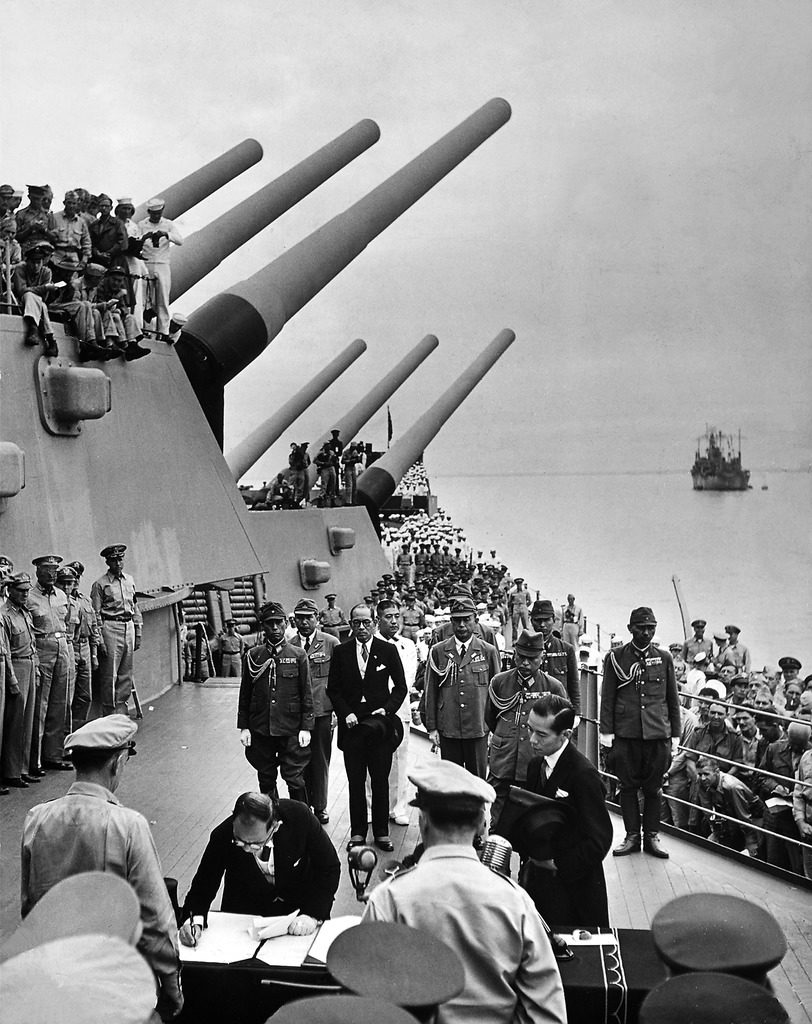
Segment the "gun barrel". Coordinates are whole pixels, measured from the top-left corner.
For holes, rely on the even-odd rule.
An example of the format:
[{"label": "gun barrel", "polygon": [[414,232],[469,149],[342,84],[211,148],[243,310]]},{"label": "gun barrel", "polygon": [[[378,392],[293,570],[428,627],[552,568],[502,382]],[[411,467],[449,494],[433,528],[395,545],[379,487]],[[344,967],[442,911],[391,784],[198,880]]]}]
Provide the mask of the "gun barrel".
[{"label": "gun barrel", "polygon": [[190,316],[180,343],[199,350],[220,370],[219,384],[225,384],[257,357],[293,316],[360,253],[379,234],[508,120],[512,110],[504,99],[491,100],[367,195],[248,279],[206,302]]},{"label": "gun barrel", "polygon": [[[346,444],[352,441],[360,430],[439,344],[437,337],[430,334],[422,339],[408,354],[372,388],[364,396],[348,413],[335,422],[331,430],[323,433],[308,449],[312,459],[330,437],[332,429],[337,429],[341,440]],[[307,469],[310,485],[314,484],[317,474],[316,468],[312,463]]]},{"label": "gun barrel", "polygon": [[228,256],[380,139],[380,129],[374,121],[365,118],[226,213],[186,239],[184,246],[172,255],[171,301],[177,299],[202,279]]},{"label": "gun barrel", "polygon": [[275,413],[256,428],[226,455],[226,460],[236,480],[240,479],[303,412],[358,358],[367,350],[366,342],[357,338],[349,345],[290,399],[277,409]]},{"label": "gun barrel", "polygon": [[444,424],[513,342],[515,338],[514,332],[505,328],[496,337],[430,408],[391,447],[384,455],[358,477],[357,491],[359,502],[365,505],[370,512],[376,512],[391,497],[404,474],[422,453]]},{"label": "gun barrel", "polygon": [[[177,218],[260,160],[263,154],[262,146],[254,139],[246,139],[177,182],[155,191],[153,195],[161,196],[165,201],[164,216],[170,219]],[[136,222],[147,217],[146,201],[136,208],[134,218]]]}]

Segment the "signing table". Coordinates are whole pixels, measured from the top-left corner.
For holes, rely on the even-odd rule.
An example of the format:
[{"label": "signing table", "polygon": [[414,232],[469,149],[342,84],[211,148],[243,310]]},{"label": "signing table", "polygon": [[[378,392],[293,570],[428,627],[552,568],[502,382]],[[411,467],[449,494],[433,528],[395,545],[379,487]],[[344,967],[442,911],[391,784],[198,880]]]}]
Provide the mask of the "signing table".
[{"label": "signing table", "polygon": [[[339,933],[359,923],[360,917],[346,915],[324,923],[313,936],[280,936],[259,941],[252,916],[210,912],[207,927],[195,948],[181,947],[185,1009],[178,1020],[190,1024],[263,1024],[282,1004],[307,995],[331,994],[342,990],[327,971],[326,962],[329,946]],[[635,1024],[644,995],[667,976],[647,931],[618,929],[592,929],[590,933],[565,934],[574,958],[559,963],[570,1021],[582,1024]]]}]

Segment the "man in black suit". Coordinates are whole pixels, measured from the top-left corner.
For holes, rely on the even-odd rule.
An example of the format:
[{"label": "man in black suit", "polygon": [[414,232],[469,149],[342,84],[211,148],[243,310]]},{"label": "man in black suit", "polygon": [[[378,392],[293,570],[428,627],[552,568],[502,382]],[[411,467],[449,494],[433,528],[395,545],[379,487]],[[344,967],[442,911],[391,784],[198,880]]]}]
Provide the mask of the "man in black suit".
[{"label": "man in black suit", "polygon": [[408,695],[403,668],[397,647],[373,636],[374,624],[371,611],[366,604],[357,604],[350,612],[351,639],[333,649],[326,691],[338,717],[338,746],[343,751],[349,791],[351,837],[347,848],[365,844],[368,824],[366,794],[366,779],[369,772],[372,797],[372,830],[375,844],[384,851],[392,851],[393,845],[388,833],[389,811],[388,778],[392,761],[392,754],[402,736],[402,725],[395,713]]},{"label": "man in black suit", "polygon": [[528,718],[531,747],[536,755],[528,766],[526,788],[554,800],[569,809],[568,817],[541,850],[523,866],[521,882],[533,899],[540,913],[550,925],[609,926],[607,893],[602,863],[611,846],[613,831],[599,774],[595,768],[571,742],[575,713],[572,704],[565,698],[553,693],[544,693],[533,705]]},{"label": "man in black suit", "polygon": [[340,863],[331,841],[307,806],[298,801],[272,798],[263,793],[247,792],[238,797],[232,814],[213,830],[185,901],[180,938],[185,945],[194,945],[198,936],[197,929],[204,927],[209,909],[225,876],[221,911],[266,916],[279,916],[300,911],[288,928],[290,934],[311,934],[321,921],[329,918],[340,878]]}]

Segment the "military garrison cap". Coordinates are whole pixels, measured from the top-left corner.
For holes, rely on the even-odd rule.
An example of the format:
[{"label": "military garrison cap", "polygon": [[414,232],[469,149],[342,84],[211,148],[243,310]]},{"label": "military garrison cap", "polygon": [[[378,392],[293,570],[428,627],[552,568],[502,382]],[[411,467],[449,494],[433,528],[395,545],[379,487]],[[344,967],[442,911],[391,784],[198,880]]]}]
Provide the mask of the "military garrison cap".
[{"label": "military garrison cap", "polygon": [[32,560],[32,565],[55,568],[62,562],[62,558],[63,557],[51,554],[40,556]]},{"label": "military garrison cap", "polygon": [[787,670],[793,670],[800,671],[802,664],[796,657],[786,656],[779,659],[778,664],[780,669]]},{"label": "military garrison cap", "polygon": [[541,600],[537,600],[533,603],[530,614],[536,617],[555,617],[555,611],[551,601],[546,599]]},{"label": "military garrison cap", "polygon": [[100,551],[100,556],[105,559],[122,555],[126,552],[127,548],[126,544],[113,544],[107,546]]},{"label": "military garrison cap", "polygon": [[[421,1020],[427,1018],[419,1009],[436,1007],[457,995],[463,989],[465,976],[461,960],[450,947],[429,933],[399,923],[385,922],[367,922],[346,930],[334,940],[327,954],[327,965],[330,975],[351,992],[385,1001],[414,1011]],[[409,965],[407,970],[393,970],[392,965]]]},{"label": "military garrison cap", "polygon": [[384,1000],[357,996],[337,995],[328,995],[296,1000],[283,1006],[271,1016],[275,1024],[385,1024],[415,1024],[416,1018],[404,1010]]},{"label": "military garrison cap", "polygon": [[656,625],[657,621],[651,608],[645,606],[641,606],[632,610],[630,616],[629,625]]},{"label": "military garrison cap", "polygon": [[21,572],[13,575],[8,578],[7,581],[8,586],[14,588],[29,588],[33,585],[31,579],[28,573]]},{"label": "military garrison cap", "polygon": [[788,1015],[778,1000],[764,987],[739,977],[715,973],[696,973],[675,977],[659,984],[647,995],[640,1008],[639,1024],[732,1024],[784,1024],[789,1021]]},{"label": "military garrison cap", "polygon": [[406,776],[417,788],[418,792],[412,803],[416,806],[423,806],[426,799],[439,798],[445,801],[449,798],[456,796],[471,797],[479,801],[491,803],[496,799],[495,791],[491,785],[453,762],[445,760],[438,760],[415,766]]},{"label": "military garrison cap", "polygon": [[533,657],[544,652],[544,635],[540,632],[536,632],[524,629],[517,639],[514,643],[514,651],[519,654],[528,657]]},{"label": "military garrison cap", "polygon": [[284,607],[280,603],[274,602],[268,602],[259,609],[259,618],[260,622],[271,621],[285,621],[287,617]]},{"label": "military garrison cap", "polygon": [[453,617],[457,616],[466,617],[471,614],[476,614],[476,606],[472,598],[461,595],[455,595],[450,606],[450,615]]},{"label": "military garrison cap", "polygon": [[651,925],[652,939],[659,955],[674,973],[717,972],[763,981],[765,974],[781,961],[787,950],[786,938],[774,917],[762,907],[738,897],[709,893],[694,893],[679,897],[669,902],[656,913]]},{"label": "military garrison cap", "polygon": [[137,724],[124,714],[113,714],[95,720],[84,725],[66,737],[64,745],[66,751],[81,749],[85,750],[112,751],[129,747],[131,755],[135,753],[135,738],[138,728]]},{"label": "military garrison cap", "polygon": [[318,608],[316,604],[313,600],[304,597],[297,602],[294,608],[294,614],[318,614]]}]

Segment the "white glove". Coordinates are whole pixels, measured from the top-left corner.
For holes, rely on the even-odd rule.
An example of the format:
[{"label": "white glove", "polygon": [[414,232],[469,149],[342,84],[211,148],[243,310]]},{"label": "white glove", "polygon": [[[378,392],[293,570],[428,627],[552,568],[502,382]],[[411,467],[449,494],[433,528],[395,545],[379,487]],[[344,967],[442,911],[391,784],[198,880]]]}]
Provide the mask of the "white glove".
[{"label": "white glove", "polygon": [[310,731],[304,730],[300,730],[298,734],[298,742],[300,747],[303,748],[310,746],[311,735]]},{"label": "white glove", "polygon": [[614,734],[605,734],[601,733],[599,739],[600,745],[607,748],[612,746],[614,741]]}]

